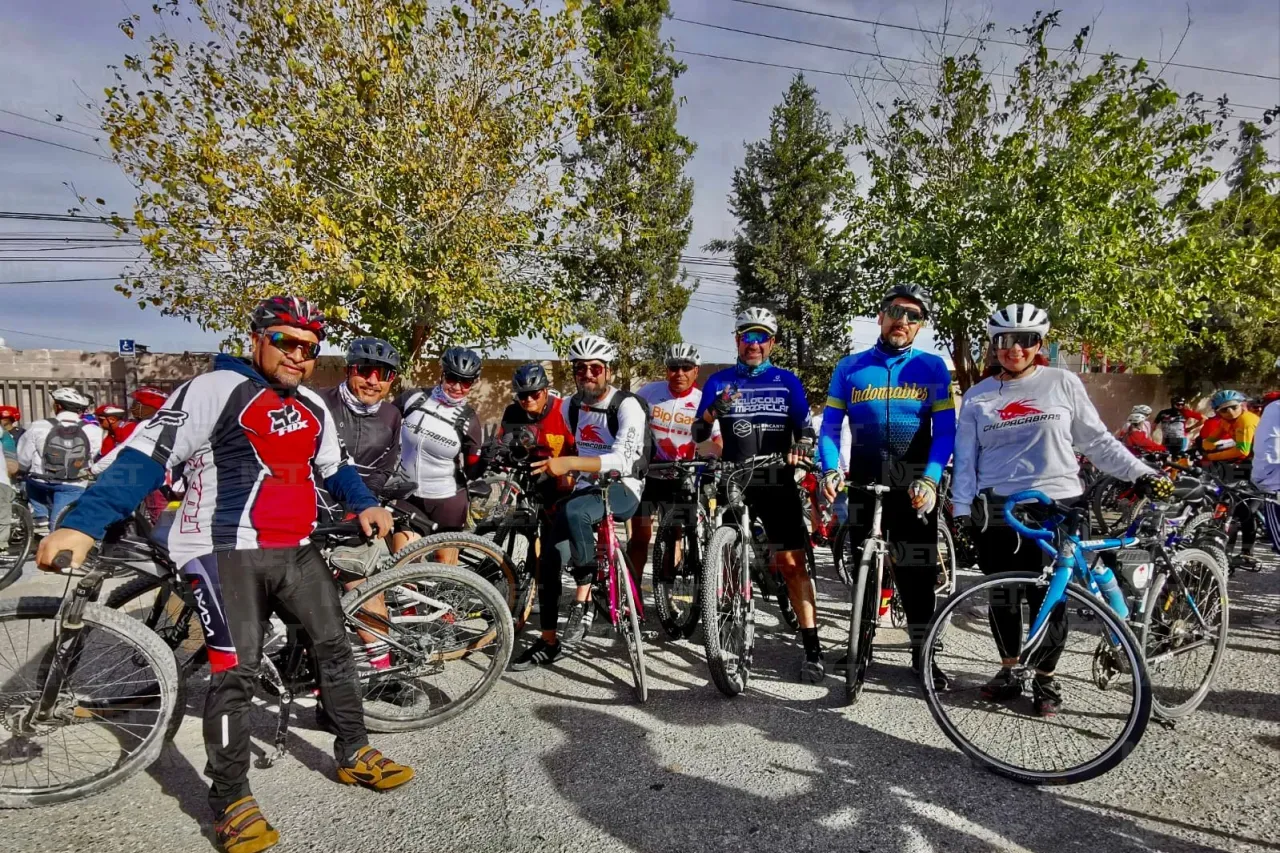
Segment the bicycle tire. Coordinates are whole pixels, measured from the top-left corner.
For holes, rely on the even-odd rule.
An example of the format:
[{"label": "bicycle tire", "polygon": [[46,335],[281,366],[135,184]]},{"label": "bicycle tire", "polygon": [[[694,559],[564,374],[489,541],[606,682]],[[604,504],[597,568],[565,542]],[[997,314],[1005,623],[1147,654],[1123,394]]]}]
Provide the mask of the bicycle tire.
[{"label": "bicycle tire", "polygon": [[618,574],[619,593],[623,611],[617,629],[626,648],[633,676],[634,691],[637,701],[642,704],[648,700],[646,668],[640,619],[637,605],[638,595],[630,570],[629,560],[620,548],[616,553]]},{"label": "bicycle tire", "polygon": [[[1148,501],[1144,496],[1130,503],[1117,504],[1118,493],[1131,487],[1130,483],[1108,475],[1095,482],[1089,504],[1091,515],[1091,529],[1095,534],[1105,536],[1117,536],[1126,529]],[[1113,520],[1108,517],[1109,513],[1117,517]]]},{"label": "bicycle tire", "polygon": [[34,546],[34,522],[29,508],[18,500],[11,503],[11,526],[9,540],[5,554],[0,560],[0,590],[7,588],[20,578],[26,563],[30,557]]},{"label": "bicycle tire", "polygon": [[520,590],[520,582],[511,556],[494,541],[483,536],[464,532],[445,532],[424,537],[408,543],[390,557],[382,571],[389,571],[422,562],[431,562],[430,555],[442,549],[455,549],[459,552],[457,565],[474,572],[490,583],[505,600],[508,611],[514,615],[517,610],[517,600]]},{"label": "bicycle tire", "polygon": [[875,628],[875,618],[879,602],[879,582],[872,591],[869,587],[873,542],[867,539],[862,545],[857,574],[851,595],[845,676],[845,703],[851,705],[858,701],[865,683],[865,676],[870,660]]},{"label": "bicycle tire", "polygon": [[935,594],[947,596],[954,592],[958,568],[956,548],[953,536],[948,526],[940,521],[937,526],[939,541],[939,567],[944,576],[940,585],[935,588]]},{"label": "bicycle tire", "polygon": [[[990,756],[967,740],[951,720],[943,706],[940,697],[944,691],[939,691],[929,677],[922,680],[926,702],[935,721],[955,746],[972,761],[989,771],[1024,784],[1066,785],[1086,781],[1104,774],[1122,762],[1138,744],[1150,720],[1152,700],[1152,687],[1142,659],[1141,646],[1128,625],[1086,589],[1073,581],[1067,585],[1064,598],[1070,612],[1088,611],[1088,619],[1097,621],[1116,637],[1125,654],[1125,662],[1135,681],[1135,700],[1118,736],[1092,760],[1063,770],[1043,771],[1017,766]],[[1039,573],[1008,572],[989,575],[949,598],[934,616],[923,643],[921,669],[928,673],[934,665],[938,641],[951,615],[962,614],[967,599],[978,597],[1001,585],[1036,584],[1042,577]]]},{"label": "bicycle tire", "polygon": [[[158,597],[149,609],[140,614],[128,614],[142,622],[171,649],[179,675],[177,709],[185,711],[189,691],[187,681],[207,660],[202,623],[193,609],[174,592],[171,582],[148,576],[140,576],[114,590],[108,598],[105,606],[112,610],[121,611],[130,603],[162,589],[166,590],[164,599]],[[166,740],[172,740],[185,717],[185,713],[175,713],[166,732]],[[196,627],[194,638],[189,627],[185,638],[178,630],[168,630],[163,620],[171,616],[167,621],[176,629],[185,623]],[[176,614],[168,606],[170,596],[176,597],[182,606]],[[182,654],[183,646],[195,639],[199,644],[188,654]]]},{"label": "bicycle tire", "polygon": [[[690,531],[688,524],[680,524],[669,514],[664,514],[655,541],[652,559],[653,567],[653,590],[654,610],[667,637],[673,640],[689,639],[695,633],[701,612],[701,579],[702,571],[696,527]],[[672,603],[677,594],[677,581],[693,584],[691,600],[683,613],[678,612]],[[673,566],[669,580],[663,578],[668,553],[673,553],[677,542],[683,542],[683,553],[679,566]],[[697,523],[701,524],[703,520],[700,516]]]},{"label": "bicycle tire", "polygon": [[[1178,719],[1193,712],[1204,701],[1212,687],[1213,681],[1225,655],[1229,625],[1229,612],[1226,580],[1213,555],[1199,549],[1188,549],[1171,554],[1172,569],[1175,573],[1194,560],[1210,575],[1211,586],[1216,586],[1216,594],[1206,589],[1205,604],[1217,603],[1220,624],[1211,659],[1196,689],[1180,703],[1174,704],[1166,691],[1157,686],[1158,674],[1164,669],[1159,665],[1154,667],[1148,662],[1148,673],[1152,680],[1153,712],[1159,719],[1170,720]],[[1169,573],[1161,572],[1153,580],[1146,597],[1140,637],[1145,657],[1171,630],[1186,631],[1187,627],[1163,620],[1156,622],[1157,614],[1166,612],[1162,597],[1169,581]],[[1171,591],[1169,605],[1180,597]]]},{"label": "bicycle tire", "polygon": [[[732,698],[742,693],[748,685],[754,623],[754,599],[751,595],[750,560],[737,529],[728,526],[717,529],[712,535],[703,564],[702,591],[702,611],[704,648],[713,683],[724,695]],[[737,660],[726,660],[721,615],[728,595],[731,637],[740,648],[738,652],[729,651]],[[737,565],[736,569],[725,564],[725,553],[731,554]]]},{"label": "bicycle tire", "polygon": [[464,587],[487,609],[493,612],[492,630],[482,634],[480,639],[470,643],[460,652],[452,649],[434,656],[442,664],[471,665],[475,651],[492,651],[491,660],[479,680],[456,699],[441,706],[430,705],[425,714],[411,717],[379,713],[376,703],[365,702],[365,726],[371,731],[382,733],[413,731],[438,725],[454,718],[475,705],[491,691],[507,668],[514,644],[514,626],[504,599],[489,583],[472,571],[457,566],[435,563],[413,563],[376,573],[364,583],[345,594],[341,602],[345,620],[354,629],[367,627],[356,615],[365,600],[399,586],[416,582],[440,581]]},{"label": "bicycle tire", "polygon": [[[530,538],[523,527],[510,523],[500,525],[493,530],[479,534],[486,537],[492,536],[493,540],[508,556],[511,560],[516,579],[517,590],[512,610],[515,628],[517,634],[526,626],[537,594],[535,540]],[[524,560],[519,560],[518,539],[525,539]],[[534,561],[534,566],[529,565],[530,560]]]},{"label": "bicycle tire", "polygon": [[[79,783],[59,786],[56,790],[25,791],[13,787],[0,785],[0,808],[27,808],[71,801],[98,793],[122,782],[149,766],[160,755],[171,716],[175,713],[178,690],[178,675],[172,652],[160,639],[135,620],[101,605],[86,603],[82,615],[86,633],[99,631],[114,635],[133,648],[130,661],[142,660],[155,672],[160,704],[154,724],[135,752],[109,770]],[[63,599],[43,596],[0,600],[0,623],[20,619],[47,619],[50,623],[48,636],[52,639],[54,626]]]}]

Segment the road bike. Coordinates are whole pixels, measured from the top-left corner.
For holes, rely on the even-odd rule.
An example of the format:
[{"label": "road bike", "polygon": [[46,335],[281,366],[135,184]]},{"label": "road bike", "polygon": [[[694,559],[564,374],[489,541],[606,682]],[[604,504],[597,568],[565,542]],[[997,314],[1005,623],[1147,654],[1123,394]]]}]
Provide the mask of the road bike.
[{"label": "road bike", "polygon": [[[950,740],[973,761],[994,772],[1028,784],[1068,784],[1097,777],[1119,764],[1140,741],[1152,713],[1152,688],[1140,643],[1126,622],[1130,610],[1113,572],[1101,561],[1090,567],[1085,557],[1091,553],[1132,547],[1138,540],[1133,536],[1084,541],[1076,535],[1087,510],[1058,503],[1033,489],[1008,497],[1003,510],[1005,522],[1022,537],[1021,548],[1033,543],[1053,560],[1043,572],[1007,572],[987,576],[949,598],[933,618],[923,644],[922,669],[928,673],[935,664],[950,676],[950,689],[938,689],[931,679],[923,679],[926,700],[933,717]],[[983,699],[983,684],[1003,664],[992,632],[1007,632],[1013,618],[1020,637],[1027,615],[1032,623],[1010,674],[1017,689],[1000,701]],[[1020,699],[1039,667],[1054,672],[1066,700],[1054,715],[1039,716]],[[1015,508],[1025,501],[1048,507],[1048,516],[1035,528],[1015,517]],[[944,647],[935,645],[950,620],[953,624]]]}]

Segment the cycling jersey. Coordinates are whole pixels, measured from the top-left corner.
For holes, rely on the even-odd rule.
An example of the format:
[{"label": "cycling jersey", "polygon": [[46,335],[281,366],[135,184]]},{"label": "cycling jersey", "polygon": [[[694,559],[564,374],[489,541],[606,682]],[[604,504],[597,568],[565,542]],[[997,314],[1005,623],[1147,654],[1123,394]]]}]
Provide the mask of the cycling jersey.
[{"label": "cycling jersey", "polygon": [[1183,450],[1186,446],[1187,431],[1203,421],[1203,416],[1199,413],[1184,406],[1182,407],[1172,407],[1162,410],[1156,414],[1153,422],[1155,426],[1160,427],[1163,444],[1167,447],[1176,447]]},{"label": "cycling jersey", "polygon": [[840,359],[830,381],[819,446],[820,457],[824,471],[836,470],[839,460],[839,443],[841,423],[847,418],[852,430],[849,471],[850,478],[861,483],[873,482],[904,486],[923,475],[937,484],[953,451],[956,418],[950,373],[941,357],[910,347],[900,351],[878,342],[872,348]]},{"label": "cycling jersey", "polygon": [[719,417],[724,445],[723,456],[729,462],[741,461],[755,455],[787,453],[796,437],[814,437],[814,432],[809,423],[809,408],[804,389],[798,377],[790,371],[770,365],[754,370],[739,364],[713,374],[706,382],[696,413],[695,436],[699,438],[709,435],[711,429],[701,418],[717,397],[724,391],[737,395],[730,412]]},{"label": "cycling jersey", "polygon": [[1198,439],[1202,451],[1209,452],[1219,448],[1215,446],[1220,442],[1233,440],[1234,427],[1233,423],[1217,415],[1213,415],[1206,420],[1201,428]]},{"label": "cycling jersey", "polygon": [[[660,461],[673,461],[694,459],[697,443],[693,436],[693,428],[702,394],[700,389],[692,387],[680,396],[674,395],[666,381],[655,381],[645,385],[635,393],[650,407],[650,429],[653,436],[653,459]],[[670,479],[676,476],[675,471],[657,471],[648,476],[658,479]],[[720,437],[720,427],[718,422],[712,426],[711,437]]]},{"label": "cycling jersey", "polygon": [[396,403],[403,415],[401,438],[401,465],[416,485],[413,495],[424,498],[445,498],[453,496],[481,471],[482,428],[474,410],[466,403],[452,404],[438,387],[430,390],[420,389],[406,392]]},{"label": "cycling jersey", "polygon": [[534,434],[536,446],[531,455],[534,459],[555,458],[564,455],[572,455],[573,439],[564,416],[562,397],[552,392],[541,412],[532,415],[515,403],[509,404],[503,412],[498,433],[500,437],[520,428],[529,429]]},{"label": "cycling jersey", "polygon": [[400,464],[402,419],[398,409],[387,400],[371,406],[363,406],[356,402],[357,408],[352,407],[342,389],[346,387],[344,383],[318,392],[332,413],[336,429],[345,449],[369,490],[378,496],[389,478]]},{"label": "cycling jersey", "polygon": [[1234,441],[1234,445],[1224,449],[1207,453],[1204,457],[1211,461],[1243,461],[1252,457],[1254,438],[1260,419],[1258,415],[1250,411],[1245,410],[1231,423],[1232,429],[1231,437]]},{"label": "cycling jersey", "polygon": [[147,493],[163,484],[166,470],[183,465],[186,481],[185,500],[168,533],[168,550],[178,566],[213,552],[300,547],[306,544],[317,517],[315,471],[323,478],[325,487],[355,513],[378,504],[344,453],[329,410],[318,394],[304,387],[283,396],[245,360],[220,355],[215,358],[213,371],[188,381],[117,450],[118,456],[68,515],[65,525],[100,539],[108,525],[130,514]]},{"label": "cycling jersey", "polygon": [[[1280,492],[1280,405],[1274,402],[1265,406],[1255,433],[1256,452],[1252,467],[1251,479],[1260,489],[1271,493]],[[1280,517],[1274,504],[1267,502],[1266,506],[1268,530],[1274,542],[1280,543]]]},{"label": "cycling jersey", "polygon": [[1165,447],[1151,439],[1147,431],[1143,429],[1143,425],[1132,425],[1121,434],[1120,439],[1124,445],[1136,454],[1164,452]]},{"label": "cycling jersey", "polygon": [[[643,403],[632,395],[622,401],[617,410],[617,434],[610,430],[608,411],[609,403],[619,391],[611,386],[601,399],[590,404],[581,402],[576,431],[573,437],[577,456],[600,458],[601,472],[619,472],[625,475],[621,481],[638,501],[642,491],[640,480],[633,474],[645,448],[646,416]],[[586,488],[595,484],[595,474],[579,473],[574,490]],[[573,397],[567,397],[560,402],[561,416],[567,424],[570,420],[569,411]]]}]

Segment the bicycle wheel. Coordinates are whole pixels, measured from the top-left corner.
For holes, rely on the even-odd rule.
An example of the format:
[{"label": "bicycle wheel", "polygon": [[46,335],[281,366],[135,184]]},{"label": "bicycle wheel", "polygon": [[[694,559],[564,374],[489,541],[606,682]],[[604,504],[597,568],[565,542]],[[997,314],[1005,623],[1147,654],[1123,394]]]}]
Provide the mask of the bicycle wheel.
[{"label": "bicycle wheel", "polygon": [[454,550],[458,552],[456,565],[471,571],[488,581],[505,601],[508,611],[515,614],[518,609],[517,600],[520,590],[520,579],[511,555],[493,540],[470,533],[448,532],[436,534],[412,541],[391,556],[384,571],[426,562],[438,563],[437,554],[440,550]]},{"label": "bicycle wheel", "polygon": [[846,703],[853,704],[860,698],[871,656],[879,601],[882,566],[873,552],[874,542],[868,539],[861,548],[851,599],[845,673]]},{"label": "bicycle wheel", "polygon": [[175,711],[179,679],[172,653],[161,640],[138,622],[97,604],[85,604],[82,617],[84,627],[72,654],[58,698],[46,722],[27,719],[43,687],[41,672],[47,669],[62,599],[51,597],[24,597],[0,602],[0,758],[0,808],[24,808],[69,801],[93,794],[120,783],[158,758],[170,720]]},{"label": "bicycle wheel", "polygon": [[705,556],[701,586],[704,647],[713,682],[724,695],[732,697],[741,693],[747,686],[754,638],[754,600],[752,596],[749,563],[749,550],[741,540],[738,528],[721,527],[713,533]]},{"label": "bicycle wheel", "polygon": [[[981,688],[1001,667],[1001,656],[992,637],[990,614],[993,603],[999,612],[1018,614],[1024,628],[1032,615],[1025,605],[1029,593],[1045,590],[1040,573],[1009,572],[988,576],[948,599],[933,619],[923,645],[922,668],[927,673],[935,663],[950,676],[951,685],[945,692],[935,689],[932,679],[923,679],[926,700],[933,717],[950,740],[974,762],[993,772],[1027,784],[1070,784],[1094,778],[1117,766],[1139,742],[1150,720],[1151,687],[1136,639],[1126,624],[1086,589],[1073,582],[1067,586],[1063,605],[1070,616],[1061,631],[1062,653],[1056,664],[1056,676],[1065,701],[1054,717],[1037,717],[1027,695],[1034,666],[1043,661],[1044,642],[1013,669],[1022,692],[1001,702],[982,699]],[[944,649],[935,645],[950,618],[953,622]]]},{"label": "bicycle wheel", "polygon": [[[447,721],[473,706],[494,687],[509,662],[514,640],[514,626],[505,601],[489,584],[470,570],[443,564],[418,562],[377,573],[343,597],[342,608],[364,693],[365,723],[374,732],[399,732],[425,728]],[[390,667],[376,670],[369,665],[370,654],[357,632],[371,633],[390,647]],[[379,605],[365,606],[378,596],[386,615],[378,613]]]},{"label": "bicycle wheel", "polygon": [[1153,711],[1160,719],[1177,719],[1194,711],[1208,694],[1226,649],[1229,613],[1226,581],[1213,556],[1201,550],[1191,549],[1172,554],[1170,571],[1157,573],[1146,596],[1141,631],[1143,651],[1153,690]]},{"label": "bicycle wheel", "polygon": [[4,589],[18,580],[21,576],[25,565],[31,555],[34,545],[33,521],[29,508],[18,500],[11,503],[11,523],[8,541],[0,555],[0,590]]},{"label": "bicycle wheel", "polygon": [[[673,640],[687,639],[694,634],[701,611],[701,580],[702,570],[697,527],[691,529],[670,514],[664,514],[653,549],[654,580],[653,595],[656,615],[666,635]],[[699,507],[698,526],[705,524],[705,514]]]},{"label": "bicycle wheel", "polygon": [[636,589],[628,560],[620,548],[615,555],[617,561],[620,607],[619,620],[616,627],[626,648],[633,676],[634,690],[637,701],[641,703],[647,702],[647,691],[646,668],[638,604],[640,592]]},{"label": "bicycle wheel", "polygon": [[171,582],[143,575],[112,591],[105,606],[138,620],[153,632],[172,650],[179,677],[176,711],[171,720],[165,740],[172,740],[184,717],[188,694],[187,681],[207,660],[204,634],[201,622],[195,611],[175,590]]},{"label": "bicycle wheel", "polygon": [[478,535],[492,538],[495,544],[509,556],[517,582],[517,591],[512,611],[516,633],[520,632],[525,627],[537,594],[536,573],[536,564],[537,556],[533,543],[524,527],[514,524],[504,524],[490,531],[477,531]]},{"label": "bicycle wheel", "polygon": [[1094,484],[1090,501],[1091,517],[1091,528],[1095,534],[1105,536],[1117,536],[1126,529],[1147,501],[1134,492],[1131,484],[1105,475]]}]

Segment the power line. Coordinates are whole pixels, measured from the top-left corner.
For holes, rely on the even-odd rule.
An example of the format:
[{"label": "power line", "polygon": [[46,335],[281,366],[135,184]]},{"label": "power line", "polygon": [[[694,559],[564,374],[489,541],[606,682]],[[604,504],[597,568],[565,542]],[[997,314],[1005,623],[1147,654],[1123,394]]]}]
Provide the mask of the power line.
[{"label": "power line", "polygon": [[10,329],[0,328],[0,332],[62,342],[86,344],[110,349],[117,345],[94,341],[90,341],[68,338],[44,335],[35,333]]},{"label": "power line", "polygon": [[888,78],[864,75],[854,75],[843,72],[802,67],[707,53],[679,49],[675,49],[673,53],[683,55],[700,57],[718,60],[801,72],[867,80],[875,82],[898,82]]},{"label": "power line", "polygon": [[[941,37],[952,37],[962,41],[974,40],[1017,47],[1026,48],[1027,44],[1014,41],[976,36],[965,36],[906,25],[888,23],[870,19],[783,6],[757,0],[730,0],[733,2],[799,14],[865,24],[873,26],[910,31]],[[1280,81],[1280,76],[1269,75],[1232,69],[1169,61],[1159,63],[1167,66],[1276,81]],[[1128,56],[1116,53],[1115,57],[1129,61],[1138,61],[1141,57]],[[1109,55],[1105,53],[1082,51],[1083,55],[1098,57]]]},{"label": "power line", "polygon": [[0,286],[73,283],[92,283],[124,281],[128,278],[140,278],[155,277],[151,275],[142,275],[140,276],[113,277],[68,278],[60,279],[41,279],[0,281]]},{"label": "power line", "polygon": [[58,122],[51,122],[8,109],[0,108],[0,113],[6,114],[27,120],[33,122],[45,125],[93,139],[96,143],[100,137],[90,133],[74,129]]},{"label": "power line", "polygon": [[31,136],[4,129],[0,129],[0,133],[43,144],[89,155],[108,162],[113,162],[111,159],[100,154],[83,149]]},{"label": "power line", "polygon": [[932,65],[936,64],[926,60],[918,60],[851,48],[829,45],[773,34],[763,33],[672,16],[671,20],[692,25],[756,37],[853,54],[913,64]]}]

